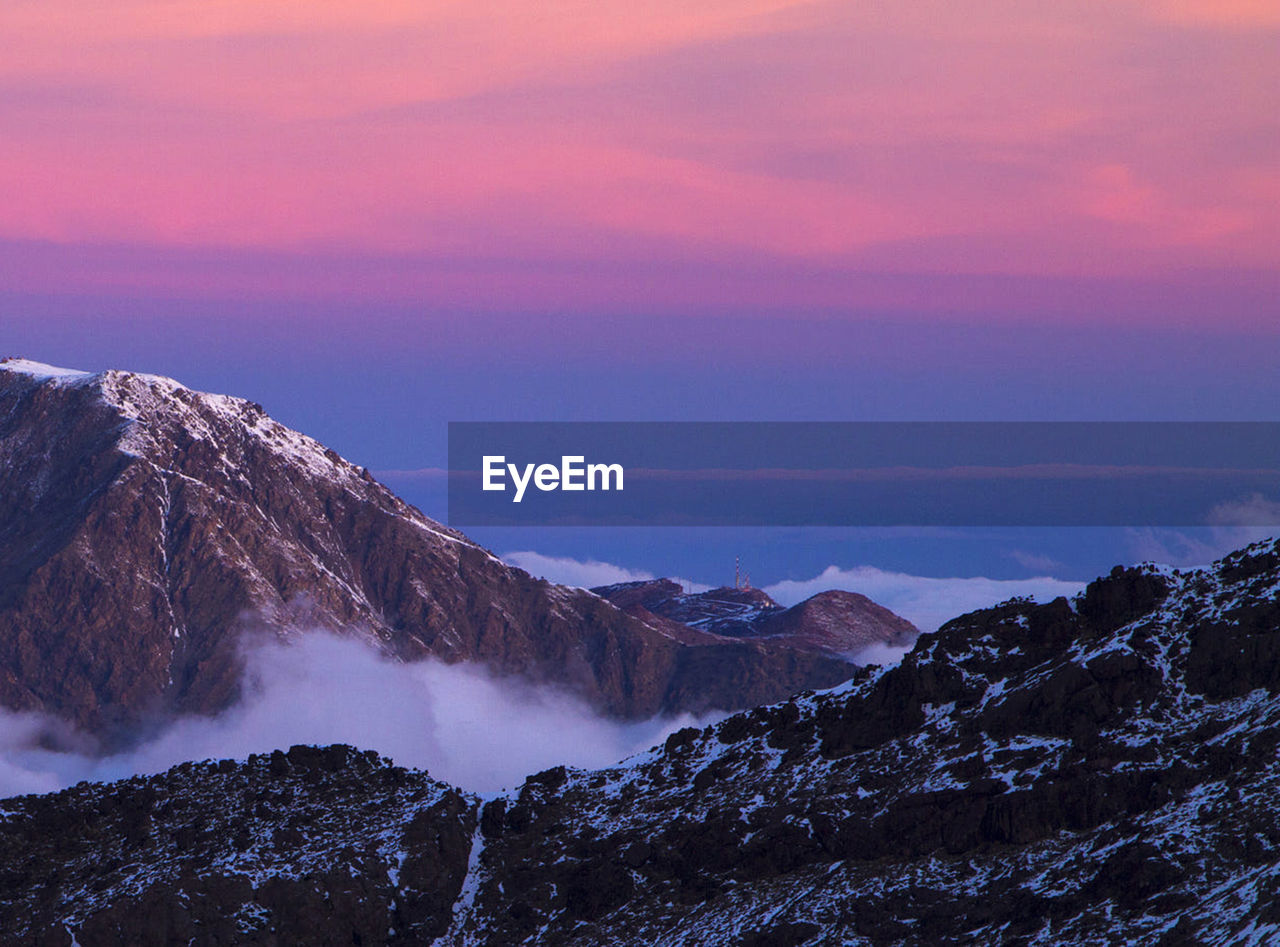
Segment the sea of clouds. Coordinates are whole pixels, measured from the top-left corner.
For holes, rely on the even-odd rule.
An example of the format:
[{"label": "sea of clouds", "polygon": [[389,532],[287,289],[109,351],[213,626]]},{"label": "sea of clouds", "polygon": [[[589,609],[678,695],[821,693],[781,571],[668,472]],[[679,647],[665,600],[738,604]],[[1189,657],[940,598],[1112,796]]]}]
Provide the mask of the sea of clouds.
[{"label": "sea of clouds", "polygon": [[[762,587],[780,605],[790,606],[824,590],[839,589],[860,593],[908,620],[923,632],[936,630],[943,622],[975,609],[991,606],[1015,597],[1029,596],[1041,602],[1078,593],[1086,583],[1046,576],[1008,580],[979,577],[934,578],[864,566],[844,568],[833,565],[810,579],[784,581]],[[504,554],[504,560],[548,581],[586,588],[621,582],[655,578],[652,574],[604,562],[547,556],[527,550]],[[688,591],[704,591],[709,587],[677,578]],[[881,661],[871,662],[860,656],[859,663],[885,663]]]},{"label": "sea of clouds", "polygon": [[54,791],[84,780],[103,781],[162,771],[185,760],[237,758],[298,744],[345,743],[379,752],[402,765],[424,769],[433,777],[483,795],[518,785],[526,776],[557,764],[588,768],[603,767],[653,746],[679,727],[707,724],[718,717],[667,717],[632,723],[603,718],[577,698],[561,689],[495,675],[479,665],[449,665],[433,660],[405,664],[388,659],[360,639],[310,631],[289,641],[257,640],[246,644],[243,698],[219,715],[179,717],[127,751],[99,756],[92,741],[44,715],[0,711],[0,797]]},{"label": "sea of clouds", "polygon": [[[563,688],[495,675],[483,666],[428,660],[405,664],[385,657],[362,638],[315,631],[292,635],[290,642],[263,638],[245,642],[242,699],[219,715],[179,717],[165,724],[126,750],[105,755],[89,739],[48,716],[0,711],[0,797],[57,790],[86,779],[102,781],[159,772],[186,760],[236,758],[298,744],[345,743],[379,752],[400,764],[425,770],[433,777],[483,795],[518,785],[527,775],[558,764],[587,768],[605,767],[657,744],[681,726],[702,726],[717,718],[686,715],[626,723],[604,717]],[[779,604],[790,605],[832,587],[860,592],[929,631],[953,616],[1022,595],[1044,600],[1077,592],[1083,583],[1046,577],[1012,580],[922,577],[865,566],[843,569],[833,565],[809,580],[779,582],[764,588]],[[608,563],[514,552],[504,559],[550,581],[583,587],[654,578],[652,574]],[[895,664],[909,648],[884,645],[847,657],[860,664]],[[688,592],[707,590],[707,586],[679,579]]]}]

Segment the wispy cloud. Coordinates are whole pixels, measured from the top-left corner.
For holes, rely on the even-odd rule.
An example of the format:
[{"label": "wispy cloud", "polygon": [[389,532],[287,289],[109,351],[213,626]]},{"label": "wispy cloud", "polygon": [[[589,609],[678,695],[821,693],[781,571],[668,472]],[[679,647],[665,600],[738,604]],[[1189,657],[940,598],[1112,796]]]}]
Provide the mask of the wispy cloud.
[{"label": "wispy cloud", "polygon": [[847,656],[851,662],[864,666],[869,665],[890,666],[899,663],[902,659],[913,647],[914,643],[903,645],[891,645],[883,643],[876,643],[851,654]]},{"label": "wispy cloud", "polygon": [[1274,532],[1280,525],[1280,503],[1257,492],[1247,497],[1219,504],[1210,511],[1207,518],[1212,527],[1238,527],[1261,528],[1264,532],[1261,538]]},{"label": "wispy cloud", "polygon": [[428,661],[410,664],[392,662],[359,641],[310,631],[289,645],[272,639],[246,648],[245,696],[237,705],[214,717],[182,717],[128,752],[102,757],[93,753],[93,744],[47,716],[0,711],[0,796],[55,790],[85,779],[108,780],[161,771],[184,760],[233,757],[301,744],[346,743],[380,752],[403,765],[422,768],[436,778],[475,792],[490,793],[518,783],[527,775],[559,763],[590,768],[607,765],[662,741],[669,732],[697,721],[687,716],[624,724],[601,717],[574,696],[554,688],[491,675],[484,667]]},{"label": "wispy cloud", "polygon": [[1008,554],[1013,560],[1025,568],[1041,575],[1048,576],[1062,572],[1066,566],[1049,556],[1020,549],[1013,549]]},{"label": "wispy cloud", "polygon": [[[600,586],[626,582],[650,580],[658,577],[649,571],[633,569],[597,560],[579,560],[569,557],[548,556],[532,551],[515,551],[502,555],[503,559],[539,578],[544,578],[554,583],[589,589]],[[706,591],[711,587],[675,576],[674,580],[691,592]]]},{"label": "wispy cloud", "polygon": [[1274,537],[1280,533],[1275,527],[1259,526],[1236,526],[1225,525],[1190,529],[1154,528],[1134,528],[1126,531],[1131,557],[1136,561],[1150,561],[1183,568],[1205,567],[1224,556],[1254,542]]}]

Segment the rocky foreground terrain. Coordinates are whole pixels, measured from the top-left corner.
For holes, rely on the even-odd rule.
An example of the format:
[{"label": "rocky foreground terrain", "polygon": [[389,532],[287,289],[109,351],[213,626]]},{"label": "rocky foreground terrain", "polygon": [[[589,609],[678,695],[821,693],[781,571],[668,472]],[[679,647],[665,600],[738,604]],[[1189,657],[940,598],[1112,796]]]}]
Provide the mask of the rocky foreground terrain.
[{"label": "rocky foreground terrain", "polygon": [[697,945],[974,944],[1275,944],[1280,940],[1280,545],[1273,540],[1233,554],[1206,571],[1118,568],[1072,601],[1011,603],[963,616],[921,639],[898,667],[864,669],[848,684],[734,715],[709,728],[674,733],[663,746],[604,771],[543,771],[507,795],[481,800],[349,748],[300,748],[244,761],[188,764],[158,776],[4,801],[0,820],[0,927],[15,944],[680,944]]},{"label": "rocky foreground terrain", "polygon": [[[362,635],[394,658],[481,662],[499,672],[569,686],[607,715],[641,719],[658,713],[742,708],[848,679],[850,664],[796,628],[752,640],[720,635],[657,617],[629,615],[594,593],[538,581],[400,500],[368,473],[313,440],[274,421],[255,402],[193,391],[168,378],[116,371],[88,374],[10,358],[0,362],[0,707],[46,712],[115,744],[172,713],[214,713],[237,700],[241,678],[240,646],[246,631],[290,635],[317,628]],[[885,611],[882,639],[899,636],[903,621]]]}]

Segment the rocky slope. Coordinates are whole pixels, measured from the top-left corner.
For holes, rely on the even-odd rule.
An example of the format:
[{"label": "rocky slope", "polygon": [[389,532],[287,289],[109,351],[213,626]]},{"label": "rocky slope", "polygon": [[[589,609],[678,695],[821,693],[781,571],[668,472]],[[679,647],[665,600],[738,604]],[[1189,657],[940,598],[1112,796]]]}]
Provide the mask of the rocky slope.
[{"label": "rocky slope", "polygon": [[591,589],[632,615],[648,620],[656,616],[721,636],[743,639],[772,639],[836,654],[852,655],[872,645],[904,646],[911,643],[919,633],[913,624],[860,594],[839,590],[823,591],[790,608],[781,607],[764,591],[749,587],[723,587],[699,593],[685,593],[679,584],[669,579],[625,582]]},{"label": "rocky slope", "polygon": [[0,824],[0,924],[18,944],[132,944],[311,943],[813,945],[860,944],[1272,944],[1280,940],[1280,547],[1273,540],[1229,556],[1207,572],[1117,568],[1072,601],[1014,602],[965,616],[922,638],[898,667],[865,669],[848,685],[731,716],[711,728],[674,733],[662,747],[599,773],[552,770],[530,777],[518,791],[483,802],[348,749],[298,749],[241,763],[189,764],[162,776],[5,801]]},{"label": "rocky slope", "polygon": [[497,670],[569,685],[609,714],[641,718],[664,711],[740,708],[846,679],[850,666],[803,642],[738,640],[632,617],[590,592],[547,584],[506,565],[459,533],[430,520],[331,450],[272,420],[257,403],[193,391],[168,378],[112,371],[89,375],[17,360],[0,361],[0,706],[50,712],[106,737],[126,734],[139,723],[171,712],[214,712],[235,700],[240,674],[238,645],[245,631],[285,632],[316,627],[361,634],[395,657],[482,661]]}]

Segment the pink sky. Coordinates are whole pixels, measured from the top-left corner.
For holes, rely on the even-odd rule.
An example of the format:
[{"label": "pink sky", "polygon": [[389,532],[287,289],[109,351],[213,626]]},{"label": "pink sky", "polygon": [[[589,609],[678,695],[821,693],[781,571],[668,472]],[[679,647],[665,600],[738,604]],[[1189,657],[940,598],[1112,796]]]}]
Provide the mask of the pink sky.
[{"label": "pink sky", "polygon": [[[9,289],[156,289],[198,293],[409,295],[456,304],[544,309],[642,304],[713,309],[749,303],[804,308],[912,305],[913,294],[871,278],[898,275],[1097,281],[1148,286],[1239,282],[1264,296],[1280,261],[1280,0],[789,2],[785,0],[566,0],[473,2],[213,0],[12,0],[0,6],[0,182],[0,251],[25,255],[1,271]],[[349,274],[290,261],[362,260]],[[155,262],[176,257],[214,262],[170,269]],[[968,288],[938,305],[966,306]]]}]

